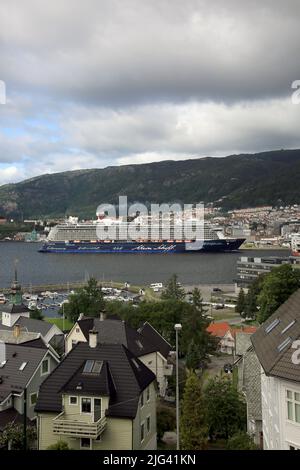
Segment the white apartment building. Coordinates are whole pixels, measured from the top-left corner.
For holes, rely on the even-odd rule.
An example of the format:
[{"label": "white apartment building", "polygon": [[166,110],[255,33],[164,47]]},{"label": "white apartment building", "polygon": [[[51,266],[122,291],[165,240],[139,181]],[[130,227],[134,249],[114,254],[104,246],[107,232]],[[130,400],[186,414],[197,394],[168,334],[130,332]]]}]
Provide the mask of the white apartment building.
[{"label": "white apartment building", "polygon": [[261,389],[262,407],[263,441],[265,450],[300,450],[300,341],[300,288],[267,320],[251,338],[256,353],[261,365]]}]

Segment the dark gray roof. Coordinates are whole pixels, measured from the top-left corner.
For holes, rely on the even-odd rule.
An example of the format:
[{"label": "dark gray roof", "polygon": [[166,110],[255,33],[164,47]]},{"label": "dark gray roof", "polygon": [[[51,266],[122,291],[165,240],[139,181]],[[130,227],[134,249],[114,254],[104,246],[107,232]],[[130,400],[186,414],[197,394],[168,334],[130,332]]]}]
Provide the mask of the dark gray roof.
[{"label": "dark gray roof", "polygon": [[[137,358],[122,344],[98,344],[95,348],[91,348],[88,343],[81,343],[77,344],[43,383],[41,386],[36,407],[36,411],[57,412],[62,412],[62,393],[70,386],[73,392],[77,378],[81,384],[81,390],[77,390],[77,394],[92,393],[94,389],[96,393],[109,392],[110,396],[108,412],[109,416],[134,418],[136,414],[138,403],[140,393],[151,383],[155,380],[155,375]],[[106,365],[106,371],[99,375],[86,375],[82,374],[84,364],[87,360],[103,361]]]},{"label": "dark gray roof", "polygon": [[[39,333],[43,336],[46,336],[53,326],[53,324],[43,320],[33,319],[25,317],[21,315],[20,316],[14,324],[16,325],[17,324],[21,327],[21,331],[25,331],[33,333]],[[14,326],[10,327],[0,324],[0,330],[13,330],[13,327]]]},{"label": "dark gray roof", "polygon": [[[13,408],[9,408],[0,412],[0,432],[3,431],[6,426],[10,423],[19,424],[23,424],[24,420],[23,415],[19,414],[17,410]],[[32,422],[27,417],[27,425],[32,425]]]},{"label": "dark gray roof", "polygon": [[45,336],[50,330],[53,326],[54,325],[46,321],[35,319],[28,318],[26,317],[20,316],[17,322],[22,328],[27,328],[28,331],[41,333],[42,336]]},{"label": "dark gray roof", "polygon": [[23,314],[21,313],[29,312],[30,310],[26,305],[22,304],[19,305],[10,303],[8,304],[1,305],[0,310],[1,312],[12,313],[18,313]]},{"label": "dark gray roof", "polygon": [[11,328],[7,328],[4,330],[2,325],[0,325],[0,341],[5,342],[3,343],[19,344],[27,342],[38,338],[40,335],[39,333],[29,332],[22,330],[21,331],[18,337],[15,337],[13,333],[13,329]]},{"label": "dark gray roof", "polygon": [[[300,369],[299,365],[293,363],[292,356],[295,351],[292,347],[293,342],[300,338],[300,289],[292,294],[288,300],[278,308],[270,318],[252,335],[251,340],[258,358],[266,374],[298,382],[300,382]],[[280,352],[280,346],[284,346],[284,341],[288,341],[286,345]],[[269,326],[269,333],[267,330]]]},{"label": "dark gray roof", "polygon": [[78,394],[78,384],[81,383],[84,385],[84,392],[93,395],[109,396],[113,397],[115,393],[115,389],[113,383],[110,370],[107,361],[103,361],[101,369],[99,373],[84,373],[84,369],[86,361],[83,361],[82,365],[74,375],[70,379],[64,386],[62,389],[63,392],[70,392]]},{"label": "dark gray roof", "polygon": [[145,338],[156,347],[156,351],[157,350],[161,353],[163,357],[167,358],[171,350],[172,349],[170,344],[164,339],[150,323],[146,322],[145,322],[142,327],[138,330],[144,338]]},{"label": "dark gray roof", "polygon": [[133,328],[127,323],[123,321],[110,319],[101,320],[97,318],[92,318],[88,319],[84,319],[77,322],[87,340],[89,339],[89,331],[94,328],[95,328],[98,333],[98,343],[119,344],[123,344],[137,357],[145,355],[159,350],[158,345],[149,340],[148,337],[143,335]]},{"label": "dark gray roof", "polygon": [[248,333],[241,331],[236,331],[235,336],[235,351],[236,355],[242,356],[248,349],[252,344],[251,341],[251,337],[252,333]]},{"label": "dark gray roof", "polygon": [[246,395],[248,415],[250,419],[258,420],[262,420],[262,411],[261,388],[261,371],[260,364],[253,347],[251,346],[243,355],[241,359],[238,363],[238,367],[241,368],[241,377],[240,390]]},{"label": "dark gray roof", "polygon": [[[21,393],[36,370],[39,364],[45,355],[47,351],[38,348],[12,344],[6,344],[6,363],[0,369],[0,402],[4,400],[11,392]],[[22,363],[27,362],[26,366],[21,372],[19,369]]]}]

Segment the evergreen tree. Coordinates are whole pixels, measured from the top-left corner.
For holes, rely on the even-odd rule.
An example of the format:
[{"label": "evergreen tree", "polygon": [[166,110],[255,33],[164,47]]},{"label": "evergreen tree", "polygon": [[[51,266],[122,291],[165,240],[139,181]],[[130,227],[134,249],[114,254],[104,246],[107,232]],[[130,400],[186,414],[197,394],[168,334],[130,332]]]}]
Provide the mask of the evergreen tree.
[{"label": "evergreen tree", "polygon": [[180,285],[178,281],[178,276],[174,273],[169,280],[168,280],[165,288],[162,293],[161,298],[164,300],[174,300],[183,301],[185,298],[185,292],[183,288]]},{"label": "evergreen tree", "polygon": [[245,309],[245,295],[244,290],[245,289],[241,288],[238,295],[237,302],[235,309],[236,312],[243,316],[243,313]]},{"label": "evergreen tree", "polygon": [[203,450],[206,446],[208,434],[206,419],[206,411],[203,402],[201,387],[201,383],[196,374],[191,373],[187,379],[185,386],[181,409],[182,409],[180,424],[181,449],[186,450]]},{"label": "evergreen tree", "polygon": [[254,293],[253,290],[249,289],[249,290],[245,297],[245,305],[244,312],[240,315],[244,318],[248,318],[255,319],[257,314],[257,298]]},{"label": "evergreen tree", "polygon": [[201,359],[199,351],[199,349],[195,343],[193,338],[189,344],[186,356],[186,367],[191,370],[194,371],[199,368]]},{"label": "evergreen tree", "polygon": [[[193,290],[192,297],[192,305],[185,303],[184,315],[182,320],[183,324],[181,341],[180,346],[183,353],[187,355],[190,344],[193,342],[198,352],[199,362],[208,359],[208,355],[216,351],[216,342],[214,337],[207,332],[207,328],[209,324],[209,321],[206,316],[207,312],[203,305],[203,301],[200,290],[196,288]],[[195,357],[195,350],[193,353]]]}]

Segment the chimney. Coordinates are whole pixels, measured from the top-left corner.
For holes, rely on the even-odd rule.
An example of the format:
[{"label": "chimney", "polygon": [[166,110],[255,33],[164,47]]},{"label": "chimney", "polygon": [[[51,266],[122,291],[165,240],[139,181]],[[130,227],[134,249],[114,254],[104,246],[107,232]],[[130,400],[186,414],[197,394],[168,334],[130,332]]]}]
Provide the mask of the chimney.
[{"label": "chimney", "polygon": [[6,344],[4,342],[0,341],[0,367],[5,364],[6,358]]},{"label": "chimney", "polygon": [[13,327],[13,336],[14,338],[18,338],[20,335],[20,326],[19,324],[15,324]]},{"label": "chimney", "polygon": [[94,330],[96,329],[94,327],[93,329],[89,331],[89,345],[91,348],[95,348],[97,345],[98,335],[98,331]]},{"label": "chimney", "polygon": [[84,313],[80,313],[78,318],[77,321],[79,321],[83,319],[84,315]]}]

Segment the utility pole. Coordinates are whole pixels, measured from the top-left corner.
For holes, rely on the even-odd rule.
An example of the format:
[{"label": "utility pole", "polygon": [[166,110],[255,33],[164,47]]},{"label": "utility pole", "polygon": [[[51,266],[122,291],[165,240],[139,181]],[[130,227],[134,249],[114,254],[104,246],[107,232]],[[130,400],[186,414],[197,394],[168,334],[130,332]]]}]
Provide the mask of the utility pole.
[{"label": "utility pole", "polygon": [[178,334],[180,330],[181,332],[182,326],[181,324],[175,324],[174,329],[175,327],[176,337],[176,426],[177,446],[177,450],[180,450],[180,428],[179,423],[180,419],[179,412],[180,412],[179,407],[179,368],[178,339]]}]

